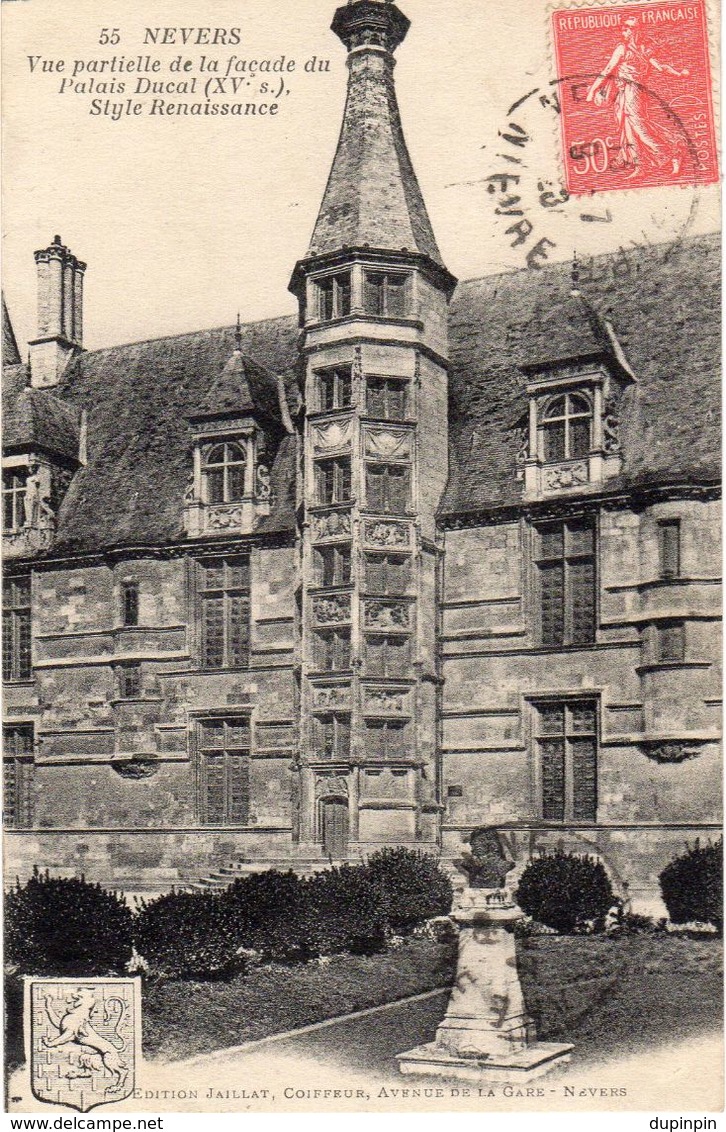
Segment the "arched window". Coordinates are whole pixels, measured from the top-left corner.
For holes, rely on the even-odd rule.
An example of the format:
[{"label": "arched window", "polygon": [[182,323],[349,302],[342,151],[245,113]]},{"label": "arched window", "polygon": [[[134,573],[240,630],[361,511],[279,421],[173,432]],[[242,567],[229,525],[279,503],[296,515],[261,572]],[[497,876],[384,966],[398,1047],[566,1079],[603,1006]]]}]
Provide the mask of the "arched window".
[{"label": "arched window", "polygon": [[550,401],[544,411],[541,425],[543,444],[543,458],[546,463],[587,456],[590,450],[593,411],[590,402],[585,395],[577,393],[567,393],[557,396]]},{"label": "arched window", "polygon": [[204,466],[204,476],[206,484],[206,502],[212,504],[235,502],[242,499],[245,494],[245,477],[247,458],[246,450],[240,445],[232,442],[224,442],[212,447],[207,454]]}]

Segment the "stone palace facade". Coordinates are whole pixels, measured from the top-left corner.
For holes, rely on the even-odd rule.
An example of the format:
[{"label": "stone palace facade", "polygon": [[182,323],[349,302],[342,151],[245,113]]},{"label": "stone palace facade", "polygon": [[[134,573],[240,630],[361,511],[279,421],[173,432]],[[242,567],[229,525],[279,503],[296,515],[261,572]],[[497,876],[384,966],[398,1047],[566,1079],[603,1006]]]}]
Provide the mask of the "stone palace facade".
[{"label": "stone palace facade", "polygon": [[57,238],[37,253],[39,328],[23,363],[5,313],[3,486],[6,872],[26,878],[35,864],[141,893],[194,883],[226,867],[314,866],[359,857],[384,844],[403,844],[457,857],[475,825],[500,828],[522,863],[536,847],[557,845],[600,854],[618,888],[643,906],[656,897],[658,870],[686,842],[716,836],[720,820],[719,253],[715,238],[701,237],[571,264],[456,283],[441,258],[403,136],[393,81],[394,55],[409,22],[392,2],[352,0],[336,11],[333,28],[348,50],[349,86],[342,132],[310,245],[291,273],[300,318],[288,317],[91,351],[83,350],[83,263]]}]

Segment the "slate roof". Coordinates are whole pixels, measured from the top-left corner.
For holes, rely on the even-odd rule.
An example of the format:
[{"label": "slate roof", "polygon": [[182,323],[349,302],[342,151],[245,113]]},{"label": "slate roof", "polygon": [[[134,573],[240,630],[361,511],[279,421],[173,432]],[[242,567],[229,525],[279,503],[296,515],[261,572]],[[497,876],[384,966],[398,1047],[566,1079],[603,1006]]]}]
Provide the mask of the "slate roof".
[{"label": "slate roof", "polygon": [[418,252],[443,267],[442,260],[404,138],[393,80],[381,81],[380,60],[364,55],[355,60],[350,76],[341,134],[308,252],[308,257],[338,251],[343,247],[360,248],[369,247],[377,250]]},{"label": "slate roof", "polygon": [[[57,536],[51,554],[93,552],[104,546],[167,545],[184,539],[181,503],[190,478],[193,426],[189,419],[197,413],[235,350],[235,327],[227,327],[82,353],[73,364],[62,387],[53,394],[46,390],[32,391],[39,398],[61,398],[74,409],[87,408],[88,464],[76,473],[58,514]],[[246,365],[253,396],[283,428],[272,374],[283,374],[293,388],[292,370],[296,361],[297,318],[288,316],[241,327],[241,347],[246,359],[252,354],[257,362]],[[288,531],[294,527],[295,438],[283,435],[271,473],[272,487],[278,497],[270,515],[261,520],[258,531]],[[16,400],[18,375],[12,372],[5,394],[6,414]]]},{"label": "slate roof", "polygon": [[22,452],[31,449],[42,449],[54,456],[59,456],[65,461],[77,462],[79,451],[79,433],[80,413],[51,390],[29,388],[27,384],[28,376],[28,366],[21,364],[8,367],[3,372],[3,450],[10,452]]},{"label": "slate roof", "polygon": [[2,309],[1,313],[2,329],[2,357],[3,365],[8,366],[19,364],[21,361],[21,357],[3,293],[2,298]]},{"label": "slate roof", "polygon": [[[569,263],[460,283],[450,310],[450,478],[440,511],[444,518],[522,503],[522,482],[516,478],[517,428],[527,410],[527,374],[519,367],[617,348],[608,336],[607,319],[635,376],[624,395],[620,434],[625,458],[622,476],[607,487],[627,489],[658,483],[713,483],[719,479],[720,429],[720,257],[717,237],[697,237],[676,246],[662,245],[630,252],[627,257],[599,256],[578,283],[583,298],[573,298]],[[207,406],[214,383],[239,382],[242,368],[252,401],[279,424],[280,443],[271,476],[277,504],[257,530],[282,533],[294,529],[296,438],[285,433],[274,375],[283,374],[293,415],[298,407],[294,375],[299,327],[294,315],[241,326],[240,357],[236,360],[234,326],[81,353],[62,386],[54,390],[27,390],[27,366],[8,366],[4,374],[4,445],[16,447],[40,439],[66,457],[77,454],[80,409],[88,413],[88,465],[77,472],[58,515],[58,535],[51,554],[97,551],[101,546],[168,545],[184,539],[181,504],[190,476],[194,418]]]},{"label": "slate roof", "polygon": [[[578,288],[603,322],[609,321],[636,379],[625,391],[621,412],[622,475],[606,486],[625,490],[659,483],[714,483],[720,476],[720,248],[717,236],[704,236],[595,258],[581,273]],[[602,338],[595,332],[579,300],[573,302],[571,264],[557,264],[537,270],[521,271],[464,282],[457,288],[450,314],[450,479],[440,510],[442,516],[469,513],[522,502],[522,484],[515,475],[519,435],[516,429],[527,409],[526,385],[529,377],[518,367],[602,349]]]}]

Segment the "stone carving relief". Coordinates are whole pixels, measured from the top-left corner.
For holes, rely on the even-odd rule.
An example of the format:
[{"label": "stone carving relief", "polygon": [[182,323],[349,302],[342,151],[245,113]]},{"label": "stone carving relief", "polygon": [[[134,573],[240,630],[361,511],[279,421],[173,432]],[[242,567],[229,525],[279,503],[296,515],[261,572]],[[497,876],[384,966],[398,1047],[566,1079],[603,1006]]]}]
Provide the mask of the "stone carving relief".
[{"label": "stone carving relief", "polygon": [[376,712],[389,713],[402,713],[404,709],[404,702],[405,692],[393,691],[387,689],[369,688],[365,690],[366,707]]},{"label": "stone carving relief", "polygon": [[313,443],[316,451],[335,450],[350,447],[354,422],[350,419],[344,422],[334,421],[314,426],[313,431]]},{"label": "stone carving relief", "polygon": [[256,495],[258,500],[270,501],[272,493],[271,488],[271,479],[270,472],[267,466],[263,464],[258,464],[256,471]]},{"label": "stone carving relief", "polygon": [[384,547],[400,547],[409,545],[409,529],[407,525],[402,523],[382,521],[365,522],[365,541],[368,545]]},{"label": "stone carving relief", "polygon": [[370,430],[366,432],[365,441],[365,449],[366,455],[382,459],[397,459],[406,460],[410,459],[412,434],[407,431],[388,429],[390,430]]},{"label": "stone carving relief", "polygon": [[137,759],[135,758],[129,761],[111,763],[112,769],[122,778],[134,780],[146,779],[152,777],[157,773],[159,768],[155,760],[149,759]]},{"label": "stone carving relief", "polygon": [[566,489],[589,483],[589,469],[587,461],[581,461],[543,468],[544,488],[548,490]]},{"label": "stone carving relief", "polygon": [[350,698],[350,688],[347,684],[342,686],[315,688],[315,707],[325,707],[348,706]]},{"label": "stone carving relief", "polygon": [[383,628],[404,629],[409,627],[409,605],[403,602],[368,601],[365,607],[365,623],[367,628]]},{"label": "stone carving relief", "polygon": [[206,512],[206,525],[208,529],[217,530],[224,530],[242,527],[244,511],[241,505],[221,505],[209,507]]},{"label": "stone carving relief", "polygon": [[603,430],[603,449],[608,454],[618,454],[621,450],[620,437],[619,432],[620,422],[619,417],[613,402],[609,402],[605,407],[602,426]]},{"label": "stone carving relief", "polygon": [[698,757],[698,748],[692,743],[677,740],[673,741],[652,742],[643,744],[644,753],[650,758],[661,764],[679,763]]},{"label": "stone carving relief", "polygon": [[347,593],[328,597],[315,598],[313,602],[313,616],[316,624],[330,624],[350,621],[350,597]]},{"label": "stone carving relief", "polygon": [[315,793],[316,799],[332,796],[339,796],[348,797],[349,791],[347,779],[342,776],[321,776],[316,777],[315,788]]},{"label": "stone carving relief", "polygon": [[326,514],[312,516],[311,520],[312,532],[314,540],[349,538],[351,534],[351,516],[349,512],[334,511]]}]

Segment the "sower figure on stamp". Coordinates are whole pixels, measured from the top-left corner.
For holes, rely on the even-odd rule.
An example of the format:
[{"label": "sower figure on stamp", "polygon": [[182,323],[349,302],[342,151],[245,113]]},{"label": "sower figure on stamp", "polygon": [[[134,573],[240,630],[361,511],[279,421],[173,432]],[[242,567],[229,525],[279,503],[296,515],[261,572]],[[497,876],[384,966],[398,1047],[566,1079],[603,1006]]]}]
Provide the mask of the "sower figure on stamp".
[{"label": "sower figure on stamp", "polygon": [[654,58],[651,47],[641,37],[638,17],[632,16],[624,21],[621,41],[616,47],[603,71],[590,86],[585,100],[600,105],[607,99],[610,87],[609,79],[614,78],[616,92],[614,105],[618,131],[619,148],[615,162],[616,167],[632,166],[631,176],[637,176],[644,156],[661,168],[671,161],[673,174],[679,172],[683,156],[683,142],[675,123],[667,122],[668,111],[648,90],[646,82],[650,69],[679,78],[688,77],[688,69],[679,70]]}]

